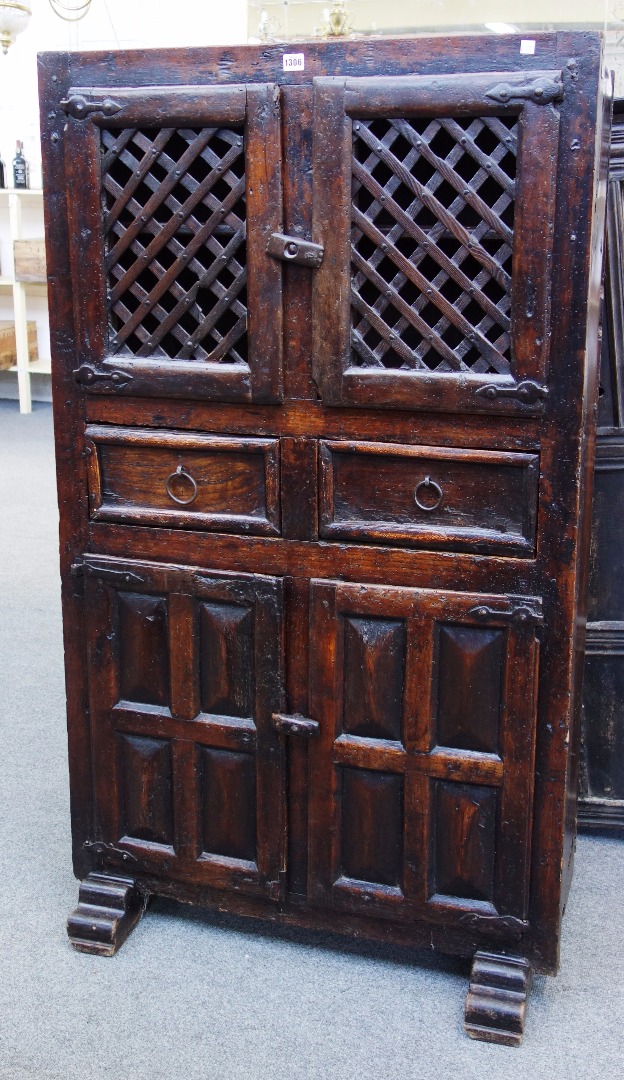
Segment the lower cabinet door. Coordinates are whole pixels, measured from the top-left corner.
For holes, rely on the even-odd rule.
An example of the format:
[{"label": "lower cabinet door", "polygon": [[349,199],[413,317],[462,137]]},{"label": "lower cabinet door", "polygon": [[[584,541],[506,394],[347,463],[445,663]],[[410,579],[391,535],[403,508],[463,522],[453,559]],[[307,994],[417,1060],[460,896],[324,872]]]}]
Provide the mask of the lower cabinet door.
[{"label": "lower cabinet door", "polygon": [[310,622],[311,634],[310,714],[320,725],[319,737],[310,743],[311,778],[309,890],[311,901],[345,911],[401,919],[424,918],[464,927],[517,928],[527,915],[538,656],[537,628],[541,618],[541,601],[531,597],[484,595],[316,581],[312,582]]},{"label": "lower cabinet door", "polygon": [[96,817],[93,844],[114,863],[203,885],[278,898],[282,895],[284,842],[284,771],[282,742],[271,721],[272,712],[283,707],[282,580],[256,575],[223,573],[91,557],[85,562],[92,753]]}]

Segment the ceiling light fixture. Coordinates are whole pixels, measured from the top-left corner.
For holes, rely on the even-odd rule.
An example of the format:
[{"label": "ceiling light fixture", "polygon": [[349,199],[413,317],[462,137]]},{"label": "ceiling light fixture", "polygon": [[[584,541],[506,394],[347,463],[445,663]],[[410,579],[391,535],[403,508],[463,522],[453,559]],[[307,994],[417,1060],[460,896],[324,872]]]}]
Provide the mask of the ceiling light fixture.
[{"label": "ceiling light fixture", "polygon": [[58,17],[68,22],[78,22],[88,14],[93,0],[74,0],[74,2],[69,2],[69,0],[49,0],[50,7]]},{"label": "ceiling light fixture", "polygon": [[0,46],[6,55],[10,45],[14,43],[17,35],[26,29],[32,14],[31,5],[27,0],[0,0]]}]

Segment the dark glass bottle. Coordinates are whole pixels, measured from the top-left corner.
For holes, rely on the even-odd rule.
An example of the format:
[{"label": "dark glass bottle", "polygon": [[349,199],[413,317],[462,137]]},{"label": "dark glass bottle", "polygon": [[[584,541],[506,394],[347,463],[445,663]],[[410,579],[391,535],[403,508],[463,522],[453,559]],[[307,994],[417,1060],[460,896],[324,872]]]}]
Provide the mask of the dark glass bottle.
[{"label": "dark glass bottle", "polygon": [[6,181],[5,166],[3,161],[0,156],[0,188],[6,188]]},{"label": "dark glass bottle", "polygon": [[16,142],[16,154],[13,160],[13,179],[15,188],[28,188],[28,165],[23,153],[23,144],[19,141]]}]

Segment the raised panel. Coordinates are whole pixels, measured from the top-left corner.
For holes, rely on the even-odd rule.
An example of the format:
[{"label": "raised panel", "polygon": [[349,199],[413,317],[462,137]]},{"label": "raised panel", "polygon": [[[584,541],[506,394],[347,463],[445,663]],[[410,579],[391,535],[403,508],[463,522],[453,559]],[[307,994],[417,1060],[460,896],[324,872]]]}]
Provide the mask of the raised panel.
[{"label": "raised panel", "polygon": [[119,658],[119,686],[121,699],[129,701],[165,706],[169,705],[169,666],[168,647],[167,602],[165,598],[121,591],[118,596]]},{"label": "raised panel", "polygon": [[344,683],[343,728],[347,733],[366,737],[400,741],[402,734],[402,716],[406,639],[404,622],[398,620],[351,617],[344,620]]},{"label": "raised panel", "polygon": [[502,698],[502,682],[504,647],[504,631],[498,628],[492,629],[458,625],[440,625],[438,633],[436,736],[438,745],[492,753],[498,753]]},{"label": "raised panel", "polygon": [[342,768],[341,817],[342,847],[341,867],[343,875],[349,878],[389,886],[400,887],[402,880],[403,846],[403,776],[363,769]]},{"label": "raised panel", "polygon": [[494,901],[497,813],[497,790],[481,786],[433,781],[433,847],[431,888],[433,894],[490,902]]},{"label": "raised panel", "polygon": [[239,717],[252,717],[254,713],[254,615],[252,607],[242,607],[231,604],[203,602],[200,607],[200,682],[201,708],[203,712]]},{"label": "raised panel", "polygon": [[208,854],[256,862],[256,798],[254,757],[250,754],[203,747],[201,751],[202,767],[202,850]]},{"label": "raised panel", "polygon": [[173,845],[173,808],[171,744],[170,740],[124,734],[119,734],[122,768],[123,831],[128,838],[166,845]]}]

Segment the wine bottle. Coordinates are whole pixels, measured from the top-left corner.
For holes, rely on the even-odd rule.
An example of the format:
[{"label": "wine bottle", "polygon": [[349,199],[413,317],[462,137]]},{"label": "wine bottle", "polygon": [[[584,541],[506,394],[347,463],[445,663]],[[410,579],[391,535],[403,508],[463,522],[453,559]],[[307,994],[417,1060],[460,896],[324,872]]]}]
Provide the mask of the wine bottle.
[{"label": "wine bottle", "polygon": [[6,188],[6,179],[5,166],[2,158],[0,155],[0,188]]},{"label": "wine bottle", "polygon": [[15,188],[28,188],[28,165],[23,153],[23,146],[22,142],[18,140],[16,144],[16,154],[13,160],[13,179]]}]

